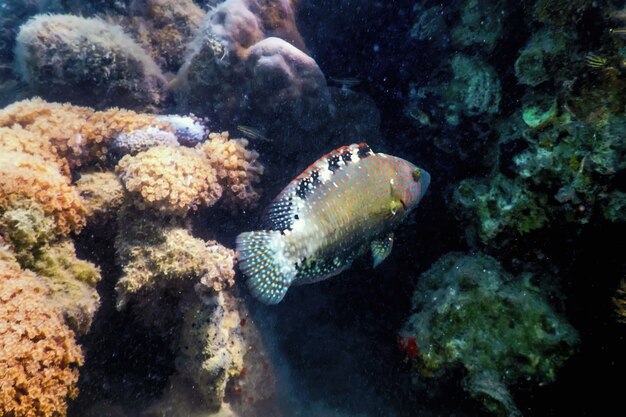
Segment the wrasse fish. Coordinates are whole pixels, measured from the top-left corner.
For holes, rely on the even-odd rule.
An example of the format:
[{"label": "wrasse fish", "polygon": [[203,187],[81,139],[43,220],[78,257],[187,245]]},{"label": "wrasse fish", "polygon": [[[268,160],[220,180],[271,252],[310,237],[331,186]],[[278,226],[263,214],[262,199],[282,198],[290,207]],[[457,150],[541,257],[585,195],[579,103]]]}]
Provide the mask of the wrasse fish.
[{"label": "wrasse fish", "polygon": [[430,183],[430,175],[424,170],[400,158],[372,151],[366,143],[340,147],[319,159],[292,181],[273,201],[266,210],[262,218],[261,230],[242,233],[237,238],[239,265],[247,279],[247,284],[253,294],[266,304],[276,304],[282,300],[291,284],[305,284],[327,279],[349,268],[355,259],[371,250],[374,267],[378,266],[391,252],[393,241],[393,231],[419,203]]},{"label": "wrasse fish", "polygon": [[249,126],[243,125],[238,125],[237,128],[243,135],[250,139],[259,140],[265,142],[269,142],[270,140],[258,129]]},{"label": "wrasse fish", "polygon": [[608,62],[607,58],[606,58],[602,56],[591,53],[586,55],[585,60],[586,65],[592,68],[603,68],[607,66]]}]

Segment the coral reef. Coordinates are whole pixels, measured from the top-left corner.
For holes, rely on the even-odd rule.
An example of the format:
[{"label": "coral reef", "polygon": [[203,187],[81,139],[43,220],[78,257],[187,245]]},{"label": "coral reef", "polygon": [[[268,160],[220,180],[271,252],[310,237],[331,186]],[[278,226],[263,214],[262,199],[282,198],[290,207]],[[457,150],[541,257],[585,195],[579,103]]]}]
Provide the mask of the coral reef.
[{"label": "coral reef", "polygon": [[75,186],[84,203],[87,222],[89,223],[102,225],[116,219],[117,213],[121,207],[125,198],[125,194],[123,186],[118,177],[113,172],[83,172],[80,177],[76,182]]},{"label": "coral reef", "polygon": [[74,341],[74,334],[64,323],[60,311],[48,298],[46,285],[32,272],[22,271],[5,247],[0,247],[0,315],[3,319],[0,323],[0,414],[8,416],[25,417],[66,416],[68,399],[76,398],[77,392],[78,368],[83,362],[81,351]]},{"label": "coral reef", "polygon": [[479,398],[487,408],[501,415],[521,415],[510,398],[507,387],[523,379],[541,383],[553,382],[556,378],[557,370],[572,353],[578,339],[576,331],[566,322],[543,300],[539,289],[530,282],[531,277],[525,275],[515,278],[503,270],[497,259],[484,255],[465,255],[458,253],[449,253],[437,261],[420,279],[413,297],[413,313],[402,331],[403,340],[412,340],[415,346],[412,362],[415,370],[423,377],[443,377],[446,371],[460,365],[466,370],[465,389],[473,396]]},{"label": "coral reef", "polygon": [[100,279],[99,269],[89,262],[77,258],[73,242],[66,238],[59,239],[54,230],[54,222],[37,203],[32,201],[6,211],[0,217],[0,232],[13,251],[21,266],[38,273],[49,288],[51,300],[62,312],[67,324],[78,334],[86,334],[90,328],[93,317],[99,305],[99,297],[94,287]]},{"label": "coral reef", "polygon": [[[324,76],[314,60],[306,54],[304,43],[297,31],[292,7],[288,1],[269,2],[254,0],[227,0],[208,13],[198,33],[189,46],[189,51],[173,85],[179,105],[224,124],[231,123],[234,116],[269,132],[278,143],[276,149],[289,154],[297,150],[296,141],[291,140],[293,133],[286,135],[285,130],[288,125],[291,130],[296,126],[304,132],[313,132],[323,126],[323,121],[330,119],[332,105]],[[205,97],[212,97],[210,102]]]},{"label": "coral reef", "polygon": [[171,132],[152,127],[146,129],[136,130],[129,132],[123,132],[118,135],[111,144],[111,151],[115,154],[120,156],[129,155],[135,155],[140,152],[145,151],[156,146],[175,146],[179,145],[176,135]]},{"label": "coral reef", "polygon": [[85,223],[85,209],[83,203],[75,189],[71,187],[68,179],[59,172],[59,166],[44,159],[39,156],[16,152],[1,152],[0,157],[0,176],[3,180],[0,184],[0,213],[19,205],[26,201],[34,201],[39,205],[45,214],[54,220],[54,226],[56,233],[63,235],[81,230]]},{"label": "coral reef", "polygon": [[[127,207],[118,220],[125,225],[119,230],[115,243],[118,262],[123,268],[123,274],[116,286],[118,308],[123,308],[131,299],[144,306],[137,310],[147,317],[146,323],[154,324],[162,314],[152,300],[157,299],[159,294],[170,290],[181,292],[185,288],[191,289],[195,284],[202,285],[206,291],[222,290],[234,285],[234,252],[214,242],[205,242],[192,236],[186,229],[174,224],[167,224],[159,219],[146,216],[134,219],[133,214]],[[152,321],[151,312],[156,319]],[[148,305],[153,303],[153,309]]]},{"label": "coral reef", "polygon": [[126,189],[131,195],[136,206],[141,209],[152,209],[163,214],[170,214],[183,216],[191,209],[195,210],[200,206],[211,206],[222,196],[222,188],[217,180],[215,170],[200,153],[188,148],[165,146],[161,145],[139,153],[134,156],[127,155],[119,161],[116,170]]},{"label": "coral reef", "polygon": [[[101,162],[106,159],[109,145],[119,134],[154,127],[163,130],[173,129],[153,115],[147,114],[140,114],[132,111],[115,108],[100,112],[86,107],[73,106],[69,104],[50,103],[37,98],[13,103],[0,111],[0,127],[9,127],[14,130],[18,127],[38,136],[40,140],[49,142],[56,150],[59,156],[66,159],[72,169]],[[28,137],[24,137],[22,141],[27,141]]]},{"label": "coral reef", "polygon": [[276,381],[263,340],[241,299],[232,291],[220,291],[219,293],[201,297],[203,301],[193,300],[187,305],[179,345],[179,351],[176,360],[176,372],[170,379],[169,387],[160,401],[153,406],[156,415],[162,410],[173,410],[166,414],[171,417],[192,414],[200,409],[220,415],[251,416],[282,415],[275,404]]},{"label": "coral reef", "polygon": [[613,303],[615,307],[615,311],[616,315],[618,321],[626,324],[626,279],[622,279],[614,297],[613,298]]},{"label": "coral reef", "polygon": [[216,172],[217,178],[223,189],[222,203],[229,208],[243,207],[254,207],[260,197],[260,191],[253,188],[260,180],[264,167],[257,161],[258,153],[247,149],[248,141],[244,139],[230,139],[227,131],[220,134],[211,133],[208,140],[203,144],[199,146],[200,151],[205,155]]},{"label": "coral reef", "polygon": [[15,60],[18,73],[34,92],[50,100],[69,100],[74,103],[94,106],[99,108],[115,105],[133,108],[155,106],[162,102],[165,80],[161,71],[151,58],[118,26],[110,24],[98,18],[86,18],[69,15],[38,15],[22,25],[16,39]]},{"label": "coral reef", "polygon": [[452,28],[450,35],[453,45],[459,47],[465,47],[476,46],[482,49],[487,53],[492,51],[502,34],[506,10],[503,10],[499,1],[487,0],[464,0],[460,6],[460,16],[459,20]]}]

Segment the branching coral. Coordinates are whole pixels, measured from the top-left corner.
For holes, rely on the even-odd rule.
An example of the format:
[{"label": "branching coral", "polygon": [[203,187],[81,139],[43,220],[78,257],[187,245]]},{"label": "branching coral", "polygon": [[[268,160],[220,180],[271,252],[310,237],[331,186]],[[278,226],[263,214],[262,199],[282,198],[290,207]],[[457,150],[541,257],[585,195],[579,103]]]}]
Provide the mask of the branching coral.
[{"label": "branching coral", "polygon": [[543,383],[555,381],[557,370],[572,353],[579,338],[574,329],[554,311],[542,298],[538,288],[530,283],[530,276],[524,275],[516,280],[493,258],[483,255],[466,256],[458,253],[451,253],[439,259],[420,279],[413,298],[414,313],[409,319],[403,331],[403,337],[413,338],[416,348],[413,364],[422,376],[442,377],[448,369],[461,365],[467,371],[465,386],[473,396],[481,398],[486,407],[506,415],[514,415],[518,412],[510,398],[507,387],[522,379]]},{"label": "branching coral", "polygon": [[65,416],[67,409],[66,401],[77,396],[78,366],[82,365],[82,355],[74,340],[74,334],[63,322],[60,312],[47,297],[47,289],[35,274],[20,270],[18,265],[11,260],[6,248],[2,247],[0,257],[0,344],[0,414],[17,417],[32,417]]},{"label": "branching coral", "polygon": [[247,149],[248,141],[244,139],[230,139],[227,131],[220,134],[211,133],[208,140],[198,148],[208,157],[212,167],[216,170],[217,177],[224,190],[222,202],[228,207],[250,207],[255,205],[260,197],[259,192],[254,189],[254,185],[259,182],[264,170],[263,166],[257,161],[258,153]]},{"label": "branching coral", "polygon": [[118,163],[116,170],[126,189],[132,196],[137,207],[141,209],[152,209],[163,214],[171,214],[183,216],[190,210],[194,210],[201,206],[211,206],[222,196],[222,189],[217,180],[215,171],[203,156],[195,150],[181,147],[157,146],[133,156],[127,155]]},{"label": "branching coral", "polygon": [[123,105],[127,107],[145,106],[159,104],[162,99],[165,80],[160,70],[154,62],[119,26],[110,24],[98,18],[86,18],[69,15],[38,15],[22,25],[16,40],[15,59],[18,72],[36,93],[53,100],[70,100],[75,103],[93,105],[99,108],[112,105]]}]

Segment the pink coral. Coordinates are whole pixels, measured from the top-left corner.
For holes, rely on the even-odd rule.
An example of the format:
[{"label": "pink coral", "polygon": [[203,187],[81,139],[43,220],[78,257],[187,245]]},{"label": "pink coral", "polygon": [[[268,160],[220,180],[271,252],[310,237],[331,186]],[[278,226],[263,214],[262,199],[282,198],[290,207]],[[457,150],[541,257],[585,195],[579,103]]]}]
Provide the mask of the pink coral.
[{"label": "pink coral", "polygon": [[60,313],[50,302],[47,296],[47,290],[40,279],[33,273],[21,270],[5,247],[0,247],[0,334],[0,414],[4,416],[23,417],[66,416],[67,400],[73,398],[77,395],[78,366],[82,364],[82,354],[74,339],[74,334],[64,323]]}]

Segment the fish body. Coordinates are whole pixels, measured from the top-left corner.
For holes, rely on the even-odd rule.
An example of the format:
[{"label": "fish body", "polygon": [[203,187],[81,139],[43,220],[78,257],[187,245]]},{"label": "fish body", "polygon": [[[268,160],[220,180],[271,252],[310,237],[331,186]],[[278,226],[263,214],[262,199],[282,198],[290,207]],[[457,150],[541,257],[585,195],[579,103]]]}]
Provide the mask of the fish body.
[{"label": "fish body", "polygon": [[261,226],[262,230],[242,233],[236,238],[240,267],[247,278],[247,284],[253,294],[265,303],[274,304],[281,301],[290,285],[316,282],[336,275],[349,267],[355,259],[371,250],[375,267],[390,253],[393,241],[393,231],[417,205],[428,188],[430,176],[427,172],[400,158],[372,151],[366,143],[338,148],[318,160],[292,181],[273,201],[264,213]]}]

